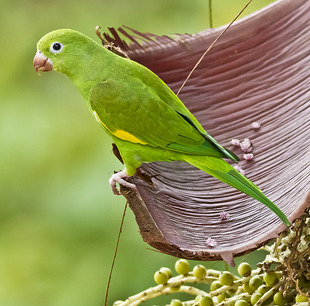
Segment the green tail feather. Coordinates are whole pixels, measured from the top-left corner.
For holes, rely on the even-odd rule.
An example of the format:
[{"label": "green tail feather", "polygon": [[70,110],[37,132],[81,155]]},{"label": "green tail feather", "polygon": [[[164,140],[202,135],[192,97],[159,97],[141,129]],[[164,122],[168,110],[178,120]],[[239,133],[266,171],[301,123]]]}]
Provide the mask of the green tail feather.
[{"label": "green tail feather", "polygon": [[215,146],[217,150],[223,154],[225,156],[222,158],[228,158],[232,160],[232,161],[236,163],[240,161],[239,157],[236,154],[229,150],[223,147],[211,136],[207,133],[203,135],[206,140],[206,143],[210,143],[210,142]]},{"label": "green tail feather", "polygon": [[265,196],[259,188],[230,165],[222,159],[212,157],[190,156],[186,155],[184,158],[185,161],[191,164],[205,172],[213,176],[223,182],[254,198],[261,202],[261,203],[265,205],[271,210],[282,220],[285,225],[289,226],[290,223],[285,214],[270,200]]}]

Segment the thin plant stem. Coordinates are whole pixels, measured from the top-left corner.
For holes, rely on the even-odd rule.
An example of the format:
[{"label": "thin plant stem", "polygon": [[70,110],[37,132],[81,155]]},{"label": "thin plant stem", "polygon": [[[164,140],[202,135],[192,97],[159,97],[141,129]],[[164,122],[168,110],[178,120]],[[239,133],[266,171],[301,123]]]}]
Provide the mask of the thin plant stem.
[{"label": "thin plant stem", "polygon": [[122,231],[125,217],[128,204],[128,202],[126,202],[123,213],[121,222],[119,231],[116,245],[112,262],[109,275],[108,281],[105,294],[105,299],[104,306],[107,306],[108,297],[109,289],[111,281],[112,274],[115,262],[118,249],[119,245],[120,238]]},{"label": "thin plant stem", "polygon": [[213,20],[212,5],[212,0],[209,0],[209,24],[210,28],[213,28]]},{"label": "thin plant stem", "polygon": [[185,85],[190,78],[192,74],[196,69],[206,55],[212,48],[217,41],[222,37],[231,26],[239,17],[248,6],[253,0],[250,0],[245,6],[238,14],[230,23],[217,37],[203,54],[192,69],[181,86],[176,95],[178,96]]}]

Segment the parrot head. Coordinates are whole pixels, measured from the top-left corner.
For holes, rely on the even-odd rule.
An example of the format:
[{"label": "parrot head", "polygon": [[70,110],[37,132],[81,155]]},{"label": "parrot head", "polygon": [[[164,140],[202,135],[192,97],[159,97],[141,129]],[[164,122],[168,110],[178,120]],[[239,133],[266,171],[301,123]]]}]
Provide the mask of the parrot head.
[{"label": "parrot head", "polygon": [[42,71],[49,71],[53,70],[70,75],[70,70],[78,68],[79,60],[83,56],[85,59],[85,55],[89,54],[90,46],[93,46],[94,41],[81,33],[70,29],[63,29],[59,30],[56,30],[47,34],[40,39],[37,45],[37,52],[33,61],[34,68],[38,74]]}]

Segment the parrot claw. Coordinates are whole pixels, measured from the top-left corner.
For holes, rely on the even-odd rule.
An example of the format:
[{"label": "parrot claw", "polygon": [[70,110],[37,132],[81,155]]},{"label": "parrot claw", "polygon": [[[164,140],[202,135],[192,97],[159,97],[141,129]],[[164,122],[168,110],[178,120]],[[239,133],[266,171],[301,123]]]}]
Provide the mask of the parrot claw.
[{"label": "parrot claw", "polygon": [[123,179],[129,177],[127,174],[125,169],[112,175],[109,181],[112,191],[115,195],[119,195],[121,194],[117,187],[116,183],[118,183],[118,184],[133,190],[136,190],[136,186],[135,185],[130,183]]}]

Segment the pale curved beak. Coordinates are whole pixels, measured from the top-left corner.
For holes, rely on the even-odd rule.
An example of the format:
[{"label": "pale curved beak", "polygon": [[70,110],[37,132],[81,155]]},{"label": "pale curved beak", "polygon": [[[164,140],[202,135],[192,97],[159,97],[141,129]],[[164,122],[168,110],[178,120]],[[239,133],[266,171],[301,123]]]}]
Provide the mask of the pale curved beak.
[{"label": "pale curved beak", "polygon": [[33,63],[35,71],[36,71],[39,75],[41,71],[49,71],[53,70],[53,64],[51,60],[45,56],[44,56],[40,50],[38,50],[34,58]]}]

